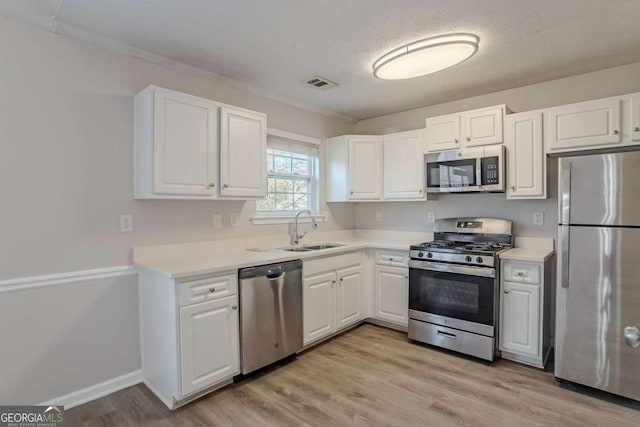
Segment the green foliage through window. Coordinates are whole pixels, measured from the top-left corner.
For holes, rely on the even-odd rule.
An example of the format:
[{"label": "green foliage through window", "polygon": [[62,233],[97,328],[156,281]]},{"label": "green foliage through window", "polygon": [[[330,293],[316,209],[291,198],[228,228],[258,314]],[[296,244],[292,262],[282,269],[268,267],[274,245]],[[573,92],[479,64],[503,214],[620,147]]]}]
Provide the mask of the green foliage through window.
[{"label": "green foliage through window", "polygon": [[257,201],[257,211],[264,213],[289,213],[304,209],[312,209],[313,202],[312,197],[314,158],[308,155],[268,148],[267,153],[267,198]]}]

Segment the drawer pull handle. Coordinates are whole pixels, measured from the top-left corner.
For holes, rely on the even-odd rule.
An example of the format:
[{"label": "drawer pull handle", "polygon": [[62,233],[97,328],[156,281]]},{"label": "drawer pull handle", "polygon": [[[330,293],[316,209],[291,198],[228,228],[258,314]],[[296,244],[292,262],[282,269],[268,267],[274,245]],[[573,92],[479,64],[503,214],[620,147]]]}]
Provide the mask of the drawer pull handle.
[{"label": "drawer pull handle", "polygon": [[523,277],[525,276],[524,272],[518,272],[515,274],[519,277]]},{"label": "drawer pull handle", "polygon": [[215,292],[215,288],[210,288],[207,290],[211,293],[214,293]]},{"label": "drawer pull handle", "polygon": [[454,339],[453,340],[457,339],[457,336],[453,334],[448,333],[438,330],[437,333],[437,335],[450,339]]}]

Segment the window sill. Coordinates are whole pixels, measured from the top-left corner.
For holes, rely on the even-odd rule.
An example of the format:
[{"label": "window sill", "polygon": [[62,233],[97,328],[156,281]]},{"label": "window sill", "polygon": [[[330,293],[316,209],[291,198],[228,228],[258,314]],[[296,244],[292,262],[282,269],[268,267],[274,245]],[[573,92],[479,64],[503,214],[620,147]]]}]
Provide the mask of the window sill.
[{"label": "window sill", "polygon": [[[269,215],[251,217],[250,220],[254,225],[263,225],[286,224],[291,223],[295,218],[295,214],[291,215],[279,215],[267,216]],[[315,220],[319,223],[328,221],[326,215],[314,215]],[[306,215],[304,217],[300,217],[298,223],[310,223],[311,219]]]}]

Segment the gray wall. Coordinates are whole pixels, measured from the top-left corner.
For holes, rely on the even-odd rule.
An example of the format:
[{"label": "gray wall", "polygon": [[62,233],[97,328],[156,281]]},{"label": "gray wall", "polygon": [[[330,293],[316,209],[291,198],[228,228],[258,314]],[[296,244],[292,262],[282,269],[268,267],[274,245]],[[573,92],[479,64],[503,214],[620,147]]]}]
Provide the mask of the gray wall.
[{"label": "gray wall", "polygon": [[[213,240],[255,235],[287,234],[287,225],[254,226],[247,220],[255,211],[255,202],[179,201],[133,201],[132,160],[133,94],[152,84],[267,113],[269,127],[319,138],[352,132],[352,123],[304,110],[213,79],[208,79],[165,67],[9,19],[0,16],[0,182],[2,201],[0,212],[0,280],[131,264],[131,248],[138,245]],[[140,369],[138,336],[136,276],[0,293],[0,336],[3,340],[0,369],[0,403],[38,403]],[[329,214],[329,221],[321,224],[321,230],[354,228],[354,206],[347,204],[328,207],[322,202],[321,209]],[[119,233],[119,214],[134,214],[135,233]],[[213,213],[223,213],[224,229],[213,230]],[[229,223],[230,212],[240,212],[241,225],[232,228]]]},{"label": "gray wall", "polygon": [[[506,104],[512,111],[520,112],[640,91],[640,62],[624,66],[490,94],[421,108],[361,121],[355,124],[355,134],[383,134],[425,127],[425,118],[498,104]],[[504,195],[496,194],[441,195],[437,201],[402,203],[362,203],[356,205],[356,228],[430,231],[432,225],[427,222],[427,211],[435,211],[438,218],[454,216],[486,216],[513,219],[515,235],[531,237],[555,237],[557,220],[556,159],[549,158],[548,200],[507,201]],[[533,212],[544,212],[545,225],[541,227],[533,225]],[[375,222],[376,212],[382,212],[382,221]]]}]

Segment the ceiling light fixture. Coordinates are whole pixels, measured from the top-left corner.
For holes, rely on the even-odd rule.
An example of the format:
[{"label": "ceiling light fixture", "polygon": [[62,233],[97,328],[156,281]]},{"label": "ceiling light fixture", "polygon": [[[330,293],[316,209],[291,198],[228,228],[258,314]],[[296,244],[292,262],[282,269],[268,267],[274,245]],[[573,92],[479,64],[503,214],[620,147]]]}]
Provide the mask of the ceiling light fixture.
[{"label": "ceiling light fixture", "polygon": [[373,63],[373,75],[380,79],[406,79],[434,73],[453,66],[464,61],[477,52],[479,39],[476,35],[464,33],[458,33],[432,37],[406,44],[387,53]]}]

